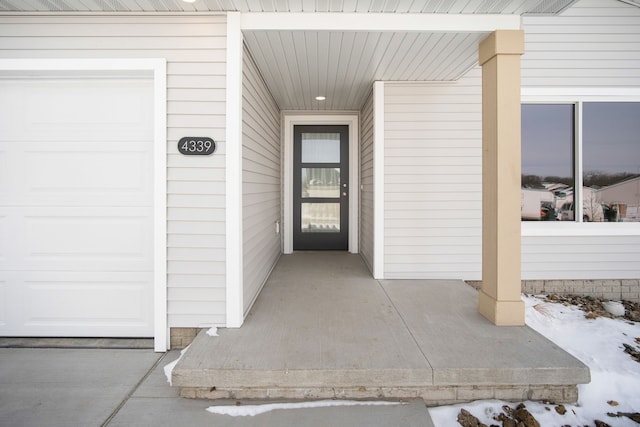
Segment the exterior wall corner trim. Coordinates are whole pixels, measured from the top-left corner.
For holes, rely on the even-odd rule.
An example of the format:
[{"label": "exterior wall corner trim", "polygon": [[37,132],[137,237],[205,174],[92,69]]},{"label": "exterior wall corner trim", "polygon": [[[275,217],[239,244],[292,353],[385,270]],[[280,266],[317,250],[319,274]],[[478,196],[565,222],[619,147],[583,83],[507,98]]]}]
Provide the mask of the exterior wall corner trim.
[{"label": "exterior wall corner trim", "polygon": [[225,154],[226,176],[226,207],[225,211],[226,227],[226,327],[231,328],[241,327],[244,319],[243,298],[243,274],[242,199],[242,72],[243,40],[240,25],[240,12],[230,12],[227,16],[227,53],[226,76],[227,80],[226,97],[226,147]]},{"label": "exterior wall corner trim", "polygon": [[384,199],[385,189],[384,177],[385,151],[385,139],[384,82],[380,81],[375,81],[373,88],[373,107],[374,113],[373,150],[374,164],[373,168],[374,202],[374,225],[373,274],[376,279],[384,279],[384,264],[385,260],[384,253],[385,244],[384,240],[385,228],[384,213],[385,203]]}]

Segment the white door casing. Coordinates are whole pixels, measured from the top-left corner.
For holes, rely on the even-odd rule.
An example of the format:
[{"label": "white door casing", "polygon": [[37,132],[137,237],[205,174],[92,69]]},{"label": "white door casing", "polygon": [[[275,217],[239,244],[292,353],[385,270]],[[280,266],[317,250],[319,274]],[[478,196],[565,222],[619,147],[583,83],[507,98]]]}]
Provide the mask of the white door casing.
[{"label": "white door casing", "polygon": [[349,211],[349,253],[359,253],[358,242],[359,230],[358,217],[360,180],[359,179],[359,135],[358,122],[359,118],[357,114],[326,114],[320,115],[284,114],[283,148],[283,174],[284,202],[283,223],[284,253],[289,254],[293,252],[293,129],[295,125],[349,125],[349,176],[350,188]]}]

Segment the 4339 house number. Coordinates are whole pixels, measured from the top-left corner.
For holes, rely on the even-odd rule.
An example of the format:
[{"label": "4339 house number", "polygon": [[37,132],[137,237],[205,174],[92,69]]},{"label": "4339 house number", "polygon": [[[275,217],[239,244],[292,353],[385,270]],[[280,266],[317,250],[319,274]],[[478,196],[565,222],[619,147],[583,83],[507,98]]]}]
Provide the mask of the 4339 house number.
[{"label": "4339 house number", "polygon": [[185,155],[209,155],[215,152],[216,148],[216,145],[213,139],[206,137],[184,137],[179,140],[177,147],[179,152]]}]

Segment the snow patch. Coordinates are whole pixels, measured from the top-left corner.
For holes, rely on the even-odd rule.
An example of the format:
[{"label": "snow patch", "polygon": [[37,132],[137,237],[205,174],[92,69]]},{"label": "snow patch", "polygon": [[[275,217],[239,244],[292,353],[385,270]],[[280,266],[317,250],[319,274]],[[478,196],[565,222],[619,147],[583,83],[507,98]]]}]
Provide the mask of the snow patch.
[{"label": "snow patch", "polygon": [[218,328],[214,326],[207,330],[206,334],[213,337],[218,336],[217,329]]},{"label": "snow patch", "polygon": [[337,400],[325,400],[318,401],[291,403],[280,403],[257,405],[235,406],[212,406],[207,408],[208,412],[221,415],[225,415],[237,417],[240,416],[254,416],[276,410],[282,410],[301,409],[346,406],[370,406],[393,405],[401,405],[401,402],[375,401],[359,401]]},{"label": "snow patch", "polygon": [[174,368],[185,353],[189,347],[190,346],[188,346],[181,350],[180,355],[177,359],[164,366],[164,372],[167,379],[167,381],[171,386],[172,384],[172,372]]},{"label": "snow patch", "polygon": [[625,315],[625,309],[624,305],[620,302],[614,301],[606,301],[602,303],[602,304],[605,310],[612,315],[620,317]]}]

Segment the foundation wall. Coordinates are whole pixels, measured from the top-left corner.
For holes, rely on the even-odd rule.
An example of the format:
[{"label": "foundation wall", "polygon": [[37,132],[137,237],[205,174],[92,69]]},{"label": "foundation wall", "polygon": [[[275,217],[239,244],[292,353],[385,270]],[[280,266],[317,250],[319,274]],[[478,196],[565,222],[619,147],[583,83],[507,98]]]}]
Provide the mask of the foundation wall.
[{"label": "foundation wall", "polygon": [[[596,298],[607,300],[625,300],[640,303],[640,279],[600,279],[598,280],[523,280],[521,287],[523,293],[532,294],[545,294],[570,295],[590,296]],[[481,281],[467,281],[466,283],[479,290],[481,286]]]}]

